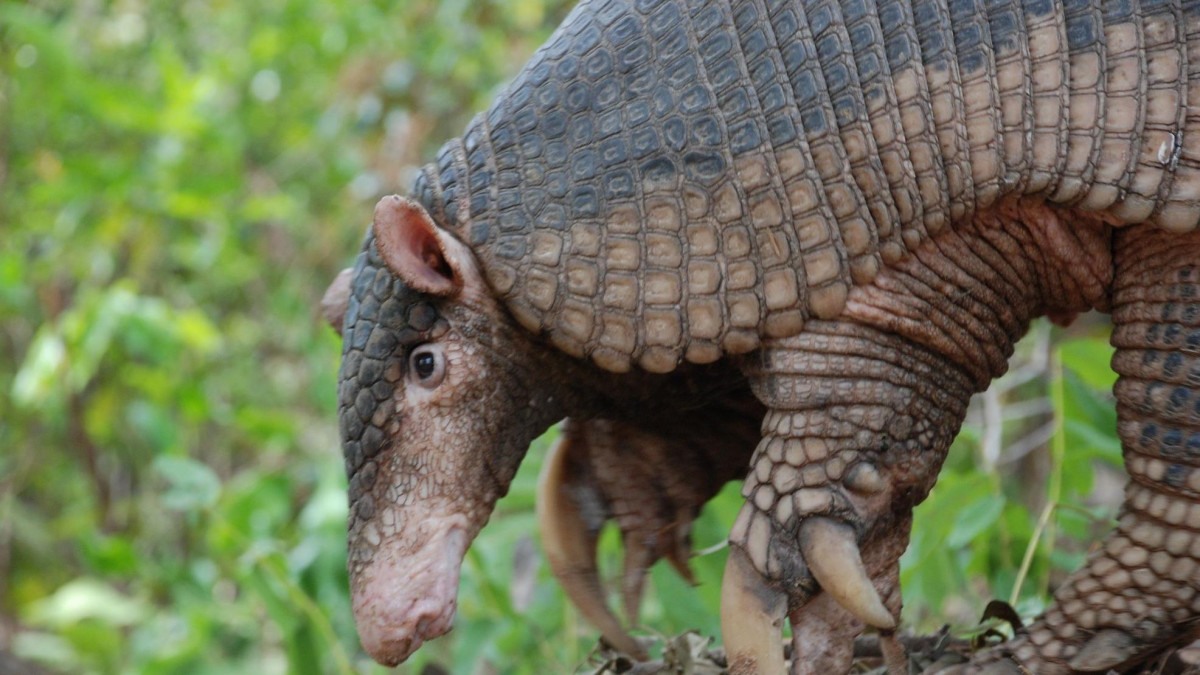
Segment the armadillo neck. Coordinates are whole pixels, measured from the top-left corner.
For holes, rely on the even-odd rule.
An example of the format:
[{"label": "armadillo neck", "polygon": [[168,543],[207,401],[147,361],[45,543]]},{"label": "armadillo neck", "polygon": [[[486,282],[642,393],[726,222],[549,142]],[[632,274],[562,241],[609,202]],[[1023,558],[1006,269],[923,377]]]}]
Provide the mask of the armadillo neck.
[{"label": "armadillo neck", "polygon": [[[1112,224],[1152,221],[1169,230],[1191,231],[1200,219],[1200,2],[1194,0],[966,0],[918,2],[895,0],[684,2],[680,0],[584,0],[502,95],[422,172],[414,190],[438,221],[480,252],[489,279],[523,323],[558,335],[563,347],[617,367],[633,358],[667,370],[681,357],[698,363],[755,348],[761,336],[793,335],[807,317],[836,315],[852,284],[865,283],[927,237],[1010,194],[1033,195],[1070,208],[1103,213]],[[621,341],[618,314],[644,322],[657,305],[672,306],[681,320],[638,332],[636,344]],[[589,294],[605,294],[605,308],[591,303]],[[604,345],[606,320],[616,342]]]}]

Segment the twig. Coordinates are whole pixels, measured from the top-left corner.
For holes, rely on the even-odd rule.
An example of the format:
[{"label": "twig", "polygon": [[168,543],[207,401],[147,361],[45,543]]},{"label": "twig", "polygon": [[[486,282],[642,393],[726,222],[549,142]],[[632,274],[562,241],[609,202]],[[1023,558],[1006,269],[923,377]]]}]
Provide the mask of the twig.
[{"label": "twig", "polygon": [[1066,452],[1065,441],[1065,426],[1061,417],[1061,412],[1064,408],[1065,392],[1061,361],[1056,361],[1053,368],[1052,397],[1054,407],[1059,414],[1055,416],[1055,431],[1052,438],[1051,451],[1051,469],[1046,503],[1039,516],[1037,524],[1027,547],[1010,595],[1009,604],[1015,606],[1019,598],[1021,588],[1031,566],[1033,557],[1044,532],[1046,532],[1046,548],[1052,551],[1054,543],[1053,529],[1049,527],[1051,517],[1060,499],[1062,486],[1063,466]]}]

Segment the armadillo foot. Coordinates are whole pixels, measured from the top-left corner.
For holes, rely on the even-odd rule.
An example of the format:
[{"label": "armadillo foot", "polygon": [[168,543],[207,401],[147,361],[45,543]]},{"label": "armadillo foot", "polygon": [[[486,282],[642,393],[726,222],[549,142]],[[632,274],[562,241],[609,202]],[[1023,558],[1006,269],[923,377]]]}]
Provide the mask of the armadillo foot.
[{"label": "armadillo foot", "polygon": [[612,518],[620,530],[625,553],[620,590],[626,618],[630,624],[636,624],[648,570],[659,559],[666,559],[685,580],[695,583],[688,561],[692,554],[690,533],[694,517],[728,476],[697,476],[695,471],[715,471],[719,469],[697,457],[696,440],[681,436],[666,438],[615,420],[568,420],[557,444],[548,453],[539,482],[538,509],[540,527],[549,565],[576,607],[614,647],[636,658],[645,658],[644,648],[629,635],[609,606],[596,563],[597,539],[604,524]]},{"label": "armadillo foot", "polygon": [[[785,591],[781,585],[766,578],[742,548],[734,547],[730,551],[722,587],[722,627],[730,675],[776,675],[787,671],[794,675],[826,675],[851,671],[854,638],[864,630],[864,622],[847,610],[833,594],[815,593],[800,587]],[[894,559],[889,567],[894,571],[880,576],[879,583],[895,591],[887,593],[891,609],[880,604],[884,624],[895,625],[893,615],[899,612],[899,591],[894,572],[897,568]],[[781,634],[785,616],[792,625],[792,660],[789,668],[785,662]],[[906,663],[903,648],[897,643],[889,642],[889,665]],[[890,675],[907,675],[907,668],[898,666],[889,670]],[[871,580],[865,582],[872,589],[866,594],[879,597]],[[843,545],[834,541],[831,546],[838,549]]]},{"label": "armadillo foot", "polygon": [[[744,368],[756,393],[769,408],[742,493],[746,501],[730,534],[731,547],[740,550],[762,580],[762,586],[784,594],[794,637],[793,674],[847,672],[851,666],[853,639],[870,627],[886,636],[897,627],[901,606],[897,562],[908,542],[912,506],[927,494],[964,413],[972,386],[967,375],[928,349],[891,333],[860,325],[811,321],[800,335],[769,342]],[[892,673],[907,672],[907,658],[899,644],[889,640],[887,666]],[[730,643],[729,630],[725,631],[727,653],[749,652],[755,645]],[[725,615],[733,610],[723,607],[723,626],[737,621]]]},{"label": "armadillo foot", "polygon": [[1070,577],[1055,593],[1054,602],[1047,612],[1013,640],[976,655],[968,672],[981,673],[986,665],[1000,661],[1014,662],[1026,671],[1051,675],[1070,673],[1125,672],[1161,655],[1167,649],[1191,639],[1200,621],[1200,595],[1197,591],[1198,562],[1194,531],[1186,527],[1171,527],[1171,521],[1199,511],[1191,501],[1154,492],[1149,488],[1133,483],[1127,488],[1126,511],[1102,548],[1091,557],[1086,566]]},{"label": "armadillo foot", "polygon": [[[854,526],[828,515],[813,515],[798,522],[793,531],[777,532],[777,523],[748,503],[731,533],[732,548],[722,595],[722,625],[732,673],[783,673],[780,639],[783,617],[791,621],[793,646],[790,674],[801,675],[848,672],[852,664],[854,638],[870,626],[888,635],[897,627],[901,601],[898,579],[898,560],[907,543],[910,522],[906,519],[872,531],[870,537],[861,541]],[[890,644],[889,673],[907,673],[907,658],[898,643]]]},{"label": "armadillo foot", "polygon": [[[793,673],[844,672],[850,667],[852,640],[868,626],[886,632],[896,629],[899,613],[898,560],[907,544],[910,522],[907,509],[893,509],[893,484],[870,458],[857,450],[832,454],[822,439],[781,438],[769,432],[760,444],[743,491],[747,500],[732,528],[729,541],[761,581],[757,584],[741,583],[753,596],[766,597],[773,593],[784,595],[795,638]],[[748,600],[723,609],[723,626],[751,622],[738,614],[753,604]],[[726,648],[731,655],[759,647],[732,645],[730,631],[725,628]],[[811,461],[806,466],[796,467],[794,454]]]}]

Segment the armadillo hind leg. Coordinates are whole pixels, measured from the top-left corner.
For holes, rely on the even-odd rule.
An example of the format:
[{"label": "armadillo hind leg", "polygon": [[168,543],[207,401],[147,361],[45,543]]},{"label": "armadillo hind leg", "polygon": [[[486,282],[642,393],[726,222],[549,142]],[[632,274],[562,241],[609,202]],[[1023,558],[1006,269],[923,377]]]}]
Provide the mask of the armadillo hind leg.
[{"label": "armadillo hind leg", "polygon": [[1185,638],[1200,617],[1200,387],[1200,235],[1177,236],[1142,227],[1116,234],[1116,272],[1113,316],[1115,328],[1112,340],[1117,352],[1112,364],[1120,377],[1116,388],[1118,428],[1130,477],[1118,526],[1082,568],[1056,591],[1053,604],[1041,618],[1016,639],[976,658],[978,673],[988,664],[1009,658],[1035,673],[1119,672]]},{"label": "armadillo hind leg", "polygon": [[601,582],[596,559],[598,537],[604,524],[611,519],[620,531],[625,553],[620,588],[626,623],[636,624],[648,570],[657,560],[666,559],[685,580],[695,583],[688,561],[692,554],[691,526],[702,506],[728,481],[739,476],[752,448],[761,406],[746,392],[700,407],[685,420],[665,420],[651,431],[647,425],[614,415],[610,418],[570,419],[565,423],[560,439],[547,456],[539,483],[538,510],[543,542],[552,571],[585,618],[601,630],[608,643],[631,656],[644,658],[644,649],[626,631],[607,603],[608,592]]},{"label": "armadillo hind leg", "polygon": [[769,407],[743,490],[746,501],[730,533],[731,555],[749,563],[733,571],[739,580],[734,589],[727,578],[722,601],[722,618],[726,642],[731,664],[762,662],[771,656],[759,652],[770,647],[748,631],[741,641],[738,624],[771,625],[784,606],[792,624],[796,651],[791,673],[848,671],[853,638],[868,625],[888,633],[897,625],[901,604],[897,576],[898,560],[907,543],[913,505],[927,494],[964,415],[966,404],[976,386],[971,375],[938,353],[887,330],[846,322],[812,321],[801,335],[769,342],[745,369],[755,393]]},{"label": "armadillo hind leg", "polygon": [[610,500],[596,474],[592,455],[599,431],[606,431],[607,423],[602,420],[583,421],[567,419],[557,442],[550,448],[544,461],[538,484],[537,509],[540,534],[550,568],[576,608],[615,648],[638,659],[647,656],[643,646],[629,634],[609,606],[597,563],[597,544],[601,528],[612,515]]}]

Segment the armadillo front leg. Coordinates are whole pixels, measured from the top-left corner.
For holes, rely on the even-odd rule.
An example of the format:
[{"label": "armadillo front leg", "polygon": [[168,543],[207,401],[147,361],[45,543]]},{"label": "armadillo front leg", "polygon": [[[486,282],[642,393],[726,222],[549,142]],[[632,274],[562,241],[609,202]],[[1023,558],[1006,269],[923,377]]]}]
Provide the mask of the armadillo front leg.
[{"label": "armadillo front leg", "polygon": [[[810,672],[816,663],[824,673],[848,671],[851,640],[866,625],[890,631],[896,624],[900,608],[896,563],[905,546],[912,507],[927,494],[961,421],[974,385],[966,373],[939,354],[895,334],[846,322],[810,322],[802,335],[772,342],[746,368],[756,394],[769,408],[743,493],[747,500],[731,532],[732,555],[723,596],[723,624],[733,672],[772,672],[759,666],[770,658],[749,626],[772,626],[788,615],[797,634],[793,673]],[[822,592],[836,601],[817,600]]]},{"label": "armadillo front leg", "polygon": [[1032,673],[1121,672],[1131,664],[1184,638],[1200,620],[1200,261],[1200,235],[1173,236],[1146,226],[1117,232],[1113,344],[1118,348],[1112,364],[1120,376],[1116,389],[1118,426],[1130,479],[1117,528],[1085,565],[1057,590],[1053,606],[1018,639],[978,658],[978,666],[1007,656]]}]

